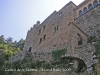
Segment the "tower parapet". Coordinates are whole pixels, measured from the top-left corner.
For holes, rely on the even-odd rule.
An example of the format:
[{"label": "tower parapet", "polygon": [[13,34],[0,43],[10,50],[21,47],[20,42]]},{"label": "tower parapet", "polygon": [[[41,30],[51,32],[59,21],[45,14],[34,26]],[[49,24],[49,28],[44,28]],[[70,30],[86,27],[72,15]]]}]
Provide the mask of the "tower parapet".
[{"label": "tower parapet", "polygon": [[36,25],[37,27],[40,26],[40,21],[37,21]]}]

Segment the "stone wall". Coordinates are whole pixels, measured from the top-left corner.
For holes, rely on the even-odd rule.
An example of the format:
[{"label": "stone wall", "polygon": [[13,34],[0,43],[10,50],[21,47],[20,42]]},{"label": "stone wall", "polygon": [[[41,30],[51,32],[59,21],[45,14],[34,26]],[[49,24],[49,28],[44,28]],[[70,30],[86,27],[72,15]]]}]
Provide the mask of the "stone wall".
[{"label": "stone wall", "polygon": [[[82,10],[82,13],[85,7],[88,9],[89,4],[92,4],[92,6],[95,0],[85,0],[74,9],[75,11],[75,18],[79,17],[79,11]],[[98,0],[96,1],[100,2]]]},{"label": "stone wall", "polygon": [[[24,47],[22,52],[14,56],[10,61],[15,61],[19,59],[23,59],[27,54],[28,53],[32,56],[35,61],[37,60],[44,61],[48,61],[52,60],[52,51],[62,49],[67,49],[67,53],[62,57],[66,57],[64,58],[70,57],[77,58],[83,60],[87,67],[91,68],[90,67],[98,61],[93,59],[97,56],[94,55],[95,51],[94,47],[88,43],[87,42],[89,37],[94,36],[97,38],[95,39],[100,39],[100,5],[97,6],[91,10],[79,17],[76,15],[78,15],[78,11],[84,7],[81,6],[85,5],[86,7],[89,3],[87,2],[93,2],[93,0],[87,0],[77,7],[73,2],[70,2],[66,5],[60,10],[58,11],[59,12],[55,11],[49,16],[48,17],[45,21],[40,24],[40,23],[38,20],[37,23],[28,31]],[[79,7],[80,6],[82,7]],[[20,56],[21,55],[23,56]]]},{"label": "stone wall", "polygon": [[99,33],[100,29],[100,5],[98,5],[98,6],[94,8],[90,11],[80,17],[76,18],[74,22],[79,28],[89,36],[97,36],[98,38],[100,31]]},{"label": "stone wall", "polygon": [[[76,6],[71,2],[68,3],[68,4],[63,7],[60,11],[56,12],[56,11],[51,14],[44,22],[37,26],[37,23],[35,29],[34,27],[30,29],[27,35],[26,42],[25,40],[24,50],[27,50],[27,52],[29,48],[32,47],[32,51],[36,51],[41,50],[41,51],[45,50],[49,50],[56,49],[59,47],[59,48],[63,46],[67,43],[69,38],[71,38],[67,35],[69,35],[68,23],[71,22],[75,21],[74,20],[74,12],[73,10]],[[42,38],[42,40],[40,43],[40,38]],[[44,35],[46,35],[45,39],[44,40]],[[45,29],[44,27],[45,25]]]},{"label": "stone wall", "polygon": [[[80,29],[73,23],[72,22],[68,24],[70,25],[68,27],[70,31],[69,34],[70,32],[70,38],[68,47],[71,47],[69,50],[73,51],[72,50],[74,51],[74,48],[79,46],[80,45],[85,45],[87,42],[87,35]],[[80,39],[82,43],[80,44],[78,44],[78,42]]]}]

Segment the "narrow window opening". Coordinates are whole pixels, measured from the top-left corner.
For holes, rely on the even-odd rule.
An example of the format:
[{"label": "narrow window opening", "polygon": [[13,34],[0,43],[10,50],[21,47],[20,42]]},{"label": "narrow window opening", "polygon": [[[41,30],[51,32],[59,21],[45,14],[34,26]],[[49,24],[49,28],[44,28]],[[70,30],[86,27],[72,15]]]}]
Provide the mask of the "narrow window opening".
[{"label": "narrow window opening", "polygon": [[46,33],[44,36],[44,41],[46,38]]},{"label": "narrow window opening", "polygon": [[57,25],[57,29],[58,31],[58,27]]},{"label": "narrow window opening", "polygon": [[43,30],[45,30],[45,26],[43,26]]},{"label": "narrow window opening", "polygon": [[42,38],[40,38],[40,40],[39,45],[42,41]]},{"label": "narrow window opening", "polygon": [[99,4],[98,1],[94,1],[93,6],[94,4],[94,7],[98,5]]}]

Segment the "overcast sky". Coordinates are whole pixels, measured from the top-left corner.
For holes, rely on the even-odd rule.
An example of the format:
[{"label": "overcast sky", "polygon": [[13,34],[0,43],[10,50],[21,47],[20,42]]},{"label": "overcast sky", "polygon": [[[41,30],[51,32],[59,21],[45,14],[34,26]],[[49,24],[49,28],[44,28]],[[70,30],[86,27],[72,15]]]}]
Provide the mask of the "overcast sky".
[{"label": "overcast sky", "polygon": [[[4,35],[6,37],[4,38],[12,37],[14,42],[15,40],[19,41],[21,38],[25,39],[26,37],[27,31],[39,20],[41,22],[43,22],[52,12],[56,10],[57,11],[58,11],[69,2],[71,1],[69,0],[0,0],[0,35]],[[81,2],[85,0],[70,0],[73,2],[77,5],[81,3]]]}]

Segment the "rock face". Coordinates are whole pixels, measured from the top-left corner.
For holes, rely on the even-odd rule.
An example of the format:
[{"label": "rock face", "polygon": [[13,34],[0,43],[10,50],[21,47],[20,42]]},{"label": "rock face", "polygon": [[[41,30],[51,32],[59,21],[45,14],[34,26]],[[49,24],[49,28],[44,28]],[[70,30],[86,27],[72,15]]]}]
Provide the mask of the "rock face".
[{"label": "rock face", "polygon": [[[27,34],[25,43],[22,54],[22,58],[24,58],[25,54],[29,52],[33,57],[35,59],[33,60],[48,61],[52,60],[52,51],[60,49],[67,49],[67,52],[64,57],[69,57],[78,58],[82,60],[83,60],[87,67],[91,68],[90,67],[98,61],[94,59],[96,58],[95,54],[94,56],[95,50],[92,44],[90,46],[90,43],[87,43],[89,39],[89,38],[93,37],[97,40],[93,41],[94,42],[100,40],[100,7],[99,2],[100,4],[99,0],[96,6],[95,4],[92,9],[89,9],[89,4],[93,4],[94,0],[86,0],[83,2],[78,6],[77,6],[72,2],[70,2],[63,7],[62,9],[57,12],[58,11],[54,11],[51,15],[47,17],[47,19],[40,24],[40,21],[37,21],[37,24],[33,24],[35,25],[29,30]],[[14,57],[13,58],[11,61],[19,59],[15,57],[21,55],[19,54]],[[83,14],[81,15],[79,15],[80,13],[81,10]],[[85,11],[84,7],[88,8]],[[76,67],[78,67],[77,66],[73,65]],[[77,63],[75,64],[77,65]]]}]

